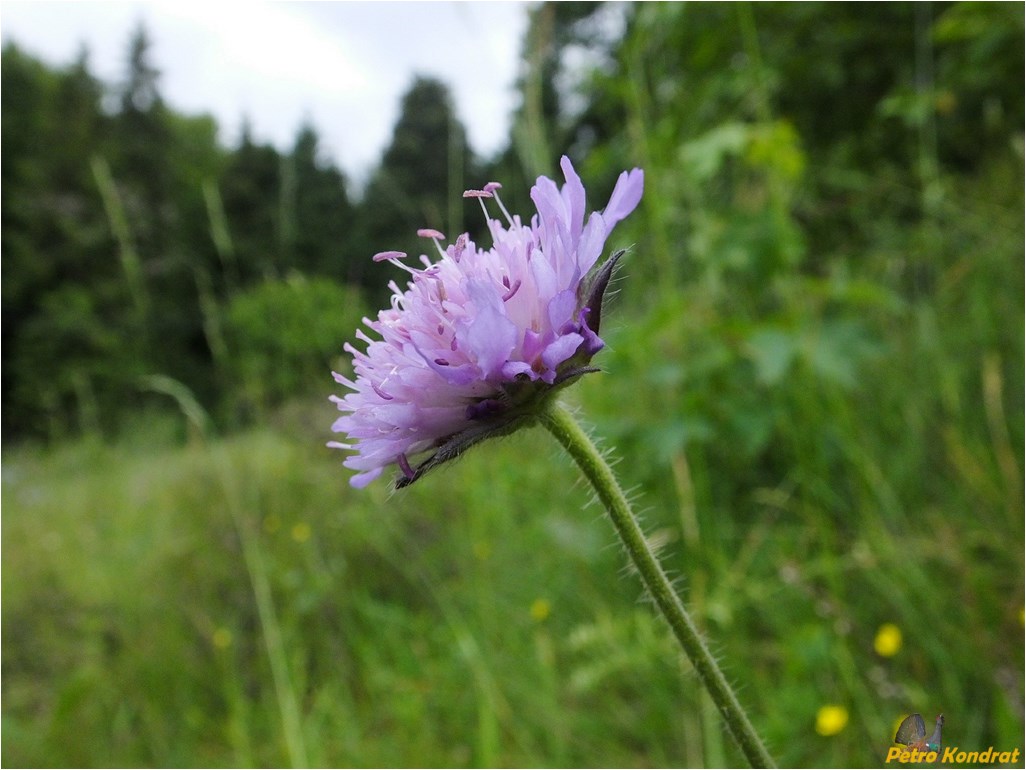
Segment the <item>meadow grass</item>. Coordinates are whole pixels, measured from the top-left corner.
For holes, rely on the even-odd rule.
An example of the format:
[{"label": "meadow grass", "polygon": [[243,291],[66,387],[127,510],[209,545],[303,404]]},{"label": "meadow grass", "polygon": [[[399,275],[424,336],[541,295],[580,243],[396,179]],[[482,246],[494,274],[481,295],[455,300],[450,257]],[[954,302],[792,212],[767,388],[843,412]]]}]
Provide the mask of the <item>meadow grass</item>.
[{"label": "meadow grass", "polygon": [[[380,484],[354,491],[322,439],[334,409],[324,401],[296,402],[262,427],[220,439],[168,440],[165,415],[113,445],[83,438],[46,452],[26,447],[5,451],[3,466],[3,761],[7,766],[698,766],[742,763],[694,676],[642,595],[603,515],[551,438],[536,428],[487,445],[399,494]],[[945,743],[971,748],[1022,746],[1023,571],[1020,466],[1016,428],[1015,371],[991,348],[966,361],[943,347],[944,332],[967,322],[927,306],[902,310],[913,320],[887,337],[888,350],[866,362],[860,387],[841,387],[798,367],[784,386],[755,394],[773,424],[703,425],[691,413],[687,381],[701,371],[701,341],[681,310],[687,300],[702,319],[698,294],[677,305],[658,304],[611,329],[606,374],[586,377],[572,398],[623,459],[616,468],[643,511],[646,528],[773,754],[784,765],[861,766],[881,763],[897,719],[912,710],[946,713]],[[849,721],[836,735],[816,734],[816,712],[830,703],[844,707]],[[902,649],[887,658],[874,652],[874,635],[888,621],[903,630]],[[700,436],[733,435],[730,447]]]},{"label": "meadow grass", "polygon": [[[409,494],[391,496],[382,487],[358,493],[349,489],[333,455],[301,435],[265,430],[219,442],[145,452],[83,443],[43,456],[25,452],[5,458],[4,519],[5,764],[277,765],[293,762],[356,766],[588,763],[609,724],[616,725],[624,744],[615,754],[633,764],[673,760],[673,746],[650,748],[647,734],[672,716],[682,684],[672,646],[646,609],[635,606],[638,588],[619,576],[620,560],[598,511],[581,512],[586,493],[573,487],[573,475],[538,431],[471,456],[454,475],[443,472]],[[613,711],[581,734],[568,714],[600,705]],[[660,684],[654,699],[632,678],[639,665]],[[272,621],[259,608],[262,581],[273,606]],[[277,677],[272,660],[281,655],[284,673]],[[298,708],[299,722],[290,723],[289,708]],[[609,590],[623,604],[609,606]]]},{"label": "meadow grass", "polygon": [[[3,764],[18,766],[488,766],[561,767],[734,766],[744,761],[626,565],[611,526],[551,438],[537,428],[488,444],[398,494],[381,482],[353,491],[338,454],[323,447],[335,412],[324,393],[271,414],[257,427],[222,437],[204,436],[196,417],[143,414],[116,442],[84,437],[43,449],[5,446],[3,457]],[[647,197],[642,239],[626,261],[621,300],[604,318],[603,373],[587,375],[567,396],[621,461],[615,468],[642,512],[646,530],[772,754],[782,766],[880,766],[901,716],[946,714],[944,742],[968,750],[1023,747],[1023,286],[1021,174],[996,167],[954,195],[941,221],[911,228],[864,218],[877,232],[867,253],[822,255],[819,269],[783,269],[767,277],[710,261],[726,252],[693,245],[687,265],[671,253],[673,212]],[[902,632],[901,648],[878,652],[874,640],[887,623]],[[653,262],[692,272],[662,282],[651,280]],[[786,247],[794,234],[785,227],[771,233]],[[844,719],[816,720],[829,705]],[[738,234],[730,255],[749,246]]]}]

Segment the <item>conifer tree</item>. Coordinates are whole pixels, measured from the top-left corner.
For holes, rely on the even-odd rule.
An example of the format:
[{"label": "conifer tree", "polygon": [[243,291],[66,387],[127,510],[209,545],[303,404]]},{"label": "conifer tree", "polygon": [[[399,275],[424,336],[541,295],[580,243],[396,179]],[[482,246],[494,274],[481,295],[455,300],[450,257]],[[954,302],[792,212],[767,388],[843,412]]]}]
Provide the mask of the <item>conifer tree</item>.
[{"label": "conifer tree", "polygon": [[[400,115],[380,165],[371,178],[362,204],[360,218],[364,238],[374,251],[388,248],[420,253],[426,248],[424,240],[402,235],[426,227],[457,233],[463,228],[461,192],[468,187],[473,174],[474,163],[463,126],[456,116],[448,87],[434,78],[417,77],[403,98]],[[368,257],[365,261],[353,260],[349,262],[349,281],[379,290],[385,284],[377,279],[384,274],[379,266],[372,265]]]}]

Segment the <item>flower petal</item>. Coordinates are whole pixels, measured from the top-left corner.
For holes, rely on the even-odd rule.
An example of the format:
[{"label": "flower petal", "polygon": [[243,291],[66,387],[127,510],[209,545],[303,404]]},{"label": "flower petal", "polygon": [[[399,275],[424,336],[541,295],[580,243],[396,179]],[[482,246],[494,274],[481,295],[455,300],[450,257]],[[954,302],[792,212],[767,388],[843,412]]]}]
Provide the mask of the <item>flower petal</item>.
[{"label": "flower petal", "polygon": [[476,315],[457,336],[460,344],[465,345],[484,379],[491,380],[501,373],[501,369],[517,342],[517,327],[506,317],[503,304],[494,287],[486,280],[475,278],[468,281],[468,293],[476,309]]},{"label": "flower petal", "polygon": [[575,242],[581,231],[584,219],[585,199],[585,191],[580,178],[577,174],[569,158],[565,154],[561,159],[560,163],[566,182],[561,192],[566,208],[568,229]]},{"label": "flower petal", "polygon": [[[436,239],[438,259],[420,256],[421,268],[403,264],[401,252],[380,252],[374,259],[389,262],[413,276],[404,289],[391,280],[392,302],[355,334],[356,342],[342,346],[352,358],[353,376],[333,375],[348,393],[330,398],[341,412],[331,428],[346,438],[328,445],[354,453],[342,463],[354,472],[352,486],[364,487],[391,465],[403,471],[395,485],[403,487],[482,440],[509,432],[530,421],[553,392],[595,369],[588,364],[603,342],[598,336],[603,296],[619,253],[593,272],[613,226],[638,205],[644,184],[639,169],[621,175],[604,212],[587,215],[584,187],[570,160],[564,156],[560,163],[566,182],[561,186],[541,176],[530,190],[537,212],[526,225],[520,216],[509,214],[496,194],[500,185],[491,183],[475,194],[485,210],[492,248],[480,248],[463,233],[447,246],[440,232],[424,228],[419,234]],[[488,206],[498,206],[503,217],[488,216]],[[414,465],[413,457],[425,452],[432,454]]]},{"label": "flower petal", "polygon": [[640,201],[644,188],[644,174],[640,168],[635,168],[629,172],[625,171],[620,174],[609,201],[602,213],[605,221],[607,237],[617,223],[633,212]]}]

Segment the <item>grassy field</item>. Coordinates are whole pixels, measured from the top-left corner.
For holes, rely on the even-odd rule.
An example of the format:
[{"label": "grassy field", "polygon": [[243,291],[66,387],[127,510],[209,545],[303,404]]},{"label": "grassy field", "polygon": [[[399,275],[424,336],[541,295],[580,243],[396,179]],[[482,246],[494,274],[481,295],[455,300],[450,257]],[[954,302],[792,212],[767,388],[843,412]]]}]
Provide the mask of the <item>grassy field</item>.
[{"label": "grassy field", "polygon": [[[153,414],[116,444],[81,438],[53,450],[5,449],[3,461],[3,764],[13,766],[698,766],[742,763],[664,627],[644,601],[603,516],[552,439],[536,428],[483,447],[406,491],[350,490],[336,454],[322,447],[334,407],[319,399],[297,402],[257,429],[219,439],[175,440],[182,419]],[[993,327],[995,313],[1015,311],[1022,294],[992,290],[1021,271],[1021,263],[980,252],[952,261],[931,292],[912,304],[866,303],[859,328],[808,320],[794,341],[721,314],[703,286],[632,311],[628,277],[611,323],[605,373],[588,377],[569,397],[617,455],[652,538],[775,757],[784,765],[864,766],[882,763],[897,720],[910,711],[946,714],[945,744],[969,750],[1023,746],[1022,304],[1005,329]],[[836,335],[847,352],[866,349],[849,371],[822,346]],[[886,623],[902,633],[899,645],[875,647]]]},{"label": "grassy field", "polygon": [[[946,716],[944,744],[968,751],[1024,749],[1023,284],[1022,136],[987,167],[943,176],[924,161],[922,179],[852,167],[816,169],[815,187],[802,182],[800,140],[784,120],[736,121],[657,142],[663,122],[645,121],[646,99],[676,97],[644,92],[641,75],[628,85],[627,127],[646,173],[646,198],[622,230],[630,244],[615,306],[603,315],[602,374],[590,374],[566,396],[613,454],[655,546],[772,754],[782,766],[881,766],[899,720],[909,712]],[[5,444],[2,461],[2,763],[7,766],[649,767],[738,765],[744,762],[625,562],[610,525],[552,438],[535,428],[481,447],[408,489],[393,494],[383,482],[353,491],[338,453],[324,448],[335,413],[327,371],[320,386],[242,432],[206,437],[175,411],[140,414],[119,439],[73,438],[46,448]]]}]

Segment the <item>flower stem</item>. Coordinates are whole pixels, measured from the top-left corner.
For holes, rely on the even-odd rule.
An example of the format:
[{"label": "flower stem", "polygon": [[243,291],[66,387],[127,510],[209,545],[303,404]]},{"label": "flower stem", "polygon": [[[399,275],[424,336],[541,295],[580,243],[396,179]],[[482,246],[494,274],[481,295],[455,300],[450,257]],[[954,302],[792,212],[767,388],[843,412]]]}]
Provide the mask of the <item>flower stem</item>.
[{"label": "flower stem", "polygon": [[727,724],[728,728],[752,767],[771,767],[775,766],[731,688],[700,635],[693,621],[675,592],[647,542],[626,498],[611,469],[591,439],[565,407],[553,400],[540,416],[540,421],[568,451],[592,485],[608,513],[646,588],[664,617]]}]

